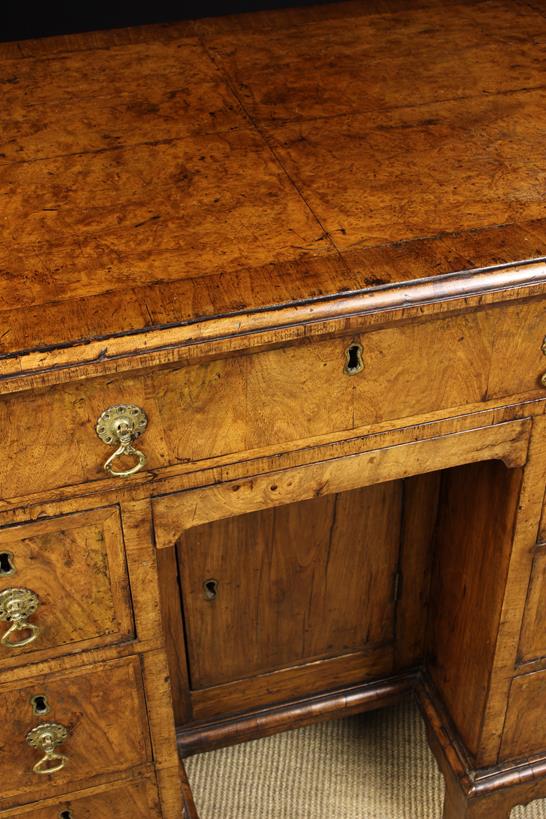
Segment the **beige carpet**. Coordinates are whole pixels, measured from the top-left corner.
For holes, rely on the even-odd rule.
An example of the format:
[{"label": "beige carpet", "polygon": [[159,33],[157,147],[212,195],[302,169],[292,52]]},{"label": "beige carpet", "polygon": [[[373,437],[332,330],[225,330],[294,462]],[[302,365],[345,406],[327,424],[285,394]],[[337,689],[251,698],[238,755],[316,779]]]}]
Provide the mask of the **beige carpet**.
[{"label": "beige carpet", "polygon": [[[442,778],[426,743],[422,724],[415,706],[405,705],[343,720],[326,723],[194,757],[187,760],[188,771],[202,819],[440,819],[442,814],[443,788]],[[512,819],[546,819],[546,800],[513,810]]]}]

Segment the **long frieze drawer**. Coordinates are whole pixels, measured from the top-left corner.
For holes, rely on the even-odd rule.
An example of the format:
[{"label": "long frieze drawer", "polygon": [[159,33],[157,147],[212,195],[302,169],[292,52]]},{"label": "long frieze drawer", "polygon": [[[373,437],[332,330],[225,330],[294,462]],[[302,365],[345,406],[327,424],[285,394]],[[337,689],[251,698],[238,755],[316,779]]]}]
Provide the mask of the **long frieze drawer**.
[{"label": "long frieze drawer", "polygon": [[2,773],[1,808],[25,801],[24,796],[31,794],[34,800],[43,799],[93,784],[97,777],[125,771],[152,760],[139,659],[134,656],[68,672],[47,675],[22,682],[10,683],[0,687],[0,769]]},{"label": "long frieze drawer", "polygon": [[519,660],[523,662],[546,656],[546,544],[538,544],[536,551],[528,594],[519,648]]},{"label": "long frieze drawer", "polygon": [[118,642],[131,638],[133,627],[119,511],[117,507],[109,507],[0,529],[0,668],[42,658],[40,652],[47,659],[59,654]]},{"label": "long frieze drawer", "polygon": [[0,819],[160,819],[161,813],[155,782],[152,777],[144,777],[137,780],[120,782],[71,794],[65,797],[55,798],[43,801],[39,806],[32,804],[0,812]]},{"label": "long frieze drawer", "polygon": [[[388,421],[515,396],[546,394],[541,378],[546,368],[546,359],[542,351],[546,327],[545,301],[534,300],[398,325],[320,341],[313,340],[271,350],[121,376],[73,382],[30,394],[16,394],[0,398],[0,421],[3,432],[0,450],[7,454],[0,461],[0,492],[6,500],[106,477],[112,474],[166,466],[282,446],[318,436],[342,433]],[[117,447],[138,433],[131,457],[109,460]],[[127,413],[118,414],[122,405],[132,405]]]}]

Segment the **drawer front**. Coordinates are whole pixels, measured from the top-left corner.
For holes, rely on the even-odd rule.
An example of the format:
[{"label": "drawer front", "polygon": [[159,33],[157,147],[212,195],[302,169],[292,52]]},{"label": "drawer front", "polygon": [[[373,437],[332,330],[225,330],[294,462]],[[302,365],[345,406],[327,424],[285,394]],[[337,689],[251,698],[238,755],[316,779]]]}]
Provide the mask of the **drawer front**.
[{"label": "drawer front", "polygon": [[99,789],[97,788],[42,802],[41,806],[26,806],[0,812],[0,819],[160,819],[161,815],[156,785],[152,778],[145,778],[137,781],[117,783]]},{"label": "drawer front", "polygon": [[[134,656],[67,673],[54,674],[0,687],[0,767],[3,779],[1,804],[4,808],[23,800],[20,795],[30,794],[37,800],[83,787],[98,776],[127,770],[151,760],[147,722],[139,660]],[[66,734],[54,752],[66,758],[61,769],[48,776],[38,772],[59,765],[64,761],[56,757],[49,762],[44,760],[47,738],[40,740],[36,731],[42,725],[42,731],[54,730],[59,740]],[[35,746],[29,744],[29,733],[34,729]],[[43,729],[44,725],[62,726],[57,729]]]},{"label": "drawer front", "polygon": [[501,749],[501,760],[514,759],[534,754],[546,750],[546,720],[543,715],[546,701],[546,671],[523,675],[515,678],[512,683]]},{"label": "drawer front", "polygon": [[537,548],[533,566],[519,648],[519,659],[524,662],[546,656],[546,544],[540,544]]},{"label": "drawer front", "polygon": [[[136,443],[152,469],[285,445],[313,437],[348,432],[352,429],[521,394],[545,394],[540,378],[546,368],[546,360],[541,349],[546,329],[544,302],[530,301],[377,329],[355,336],[317,341],[176,368],[154,370],[135,376],[121,376],[62,385],[31,395],[4,396],[0,401],[0,418],[6,452],[17,452],[17,459],[0,458],[0,487],[3,498],[19,498],[35,492],[107,477],[102,465],[114,450],[97,438],[94,425],[103,411],[114,404],[133,404],[144,408],[149,418],[148,428]],[[347,351],[360,344],[362,369],[352,376],[345,373],[347,361],[358,371],[358,353]]]},{"label": "drawer front", "polygon": [[[102,508],[87,512],[0,529],[0,616],[11,618],[1,622],[0,666],[20,664],[23,659],[37,660],[42,651],[48,659],[58,654],[126,640],[133,635],[133,629],[119,513],[118,508]],[[14,610],[21,619],[14,623]]]}]

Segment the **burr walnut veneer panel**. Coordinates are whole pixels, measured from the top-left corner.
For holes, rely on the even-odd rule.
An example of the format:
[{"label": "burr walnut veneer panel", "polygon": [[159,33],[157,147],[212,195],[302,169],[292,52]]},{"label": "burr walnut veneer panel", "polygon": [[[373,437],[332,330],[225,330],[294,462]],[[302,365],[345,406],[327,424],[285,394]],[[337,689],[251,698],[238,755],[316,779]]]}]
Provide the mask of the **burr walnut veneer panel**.
[{"label": "burr walnut veneer panel", "polygon": [[[539,0],[348,0],[305,8],[0,44],[2,127],[0,147],[0,637],[0,815],[15,819],[198,819],[179,755],[389,703],[416,690],[447,785],[444,819],[507,819],[512,806],[546,795],[546,568],[546,300],[545,8]],[[26,735],[47,721],[66,725],[66,765],[45,777],[31,771],[39,757]],[[137,441],[128,421],[99,440],[95,424],[105,409],[127,404],[127,419],[142,419]],[[107,471],[115,442],[141,451],[124,460],[132,475]],[[23,646],[1,644],[7,630],[37,638]],[[40,605],[21,622],[21,599]]]},{"label": "burr walnut veneer panel", "polygon": [[131,781],[126,781],[98,787],[61,797],[42,801],[40,808],[32,805],[18,807],[14,810],[0,811],[0,819],[161,819],[161,811],[155,782],[151,776],[143,776]]},{"label": "burr walnut veneer panel", "polygon": [[15,665],[47,657],[128,640],[134,634],[119,508],[109,507],[18,525],[0,530],[0,592],[13,587],[28,588],[38,596],[39,608],[28,620],[39,627],[38,639],[24,647],[16,649],[0,644],[0,666]]},{"label": "burr walnut veneer panel", "polygon": [[[92,666],[33,678],[22,682],[0,685],[0,764],[5,776],[0,806],[7,807],[17,800],[26,801],[30,798],[44,798],[91,784],[101,775],[119,773],[151,761],[151,751],[139,660],[133,657]],[[69,758],[63,770],[51,776],[40,776],[33,772],[33,767],[44,752],[29,746],[25,739],[29,730],[43,723],[59,723],[67,729],[69,735],[59,748]],[[32,703],[33,697],[42,697],[47,705],[47,712],[36,712]]]},{"label": "burr walnut veneer panel", "polygon": [[[422,320],[340,338],[306,343],[172,369],[157,369],[141,375],[87,381],[0,399],[0,421],[6,431],[0,449],[12,455],[0,465],[1,496],[7,498],[105,478],[102,465],[111,452],[95,435],[95,422],[105,408],[118,403],[133,403],[146,408],[151,422],[142,443],[151,470],[175,464],[197,462],[218,456],[236,456],[273,446],[281,448],[315,436],[345,432],[376,424],[520,394],[538,394],[544,365],[542,352],[544,301],[534,300],[524,304],[508,305],[432,320]],[[361,344],[363,370],[358,376],[348,377],[344,371],[348,347]],[[36,434],[28,436],[25,429],[32,424]]]}]

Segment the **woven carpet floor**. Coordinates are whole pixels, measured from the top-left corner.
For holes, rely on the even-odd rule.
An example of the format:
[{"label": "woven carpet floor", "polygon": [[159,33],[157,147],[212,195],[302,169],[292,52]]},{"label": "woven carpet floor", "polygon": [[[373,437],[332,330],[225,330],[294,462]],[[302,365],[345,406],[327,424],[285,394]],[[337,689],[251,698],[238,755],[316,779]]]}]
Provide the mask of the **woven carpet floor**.
[{"label": "woven carpet floor", "polygon": [[[422,723],[415,706],[407,704],[393,708],[305,728],[237,746],[192,757],[186,763],[201,819],[438,819],[442,816],[443,782],[426,742]],[[514,809],[511,819],[546,819],[546,800]]]}]

